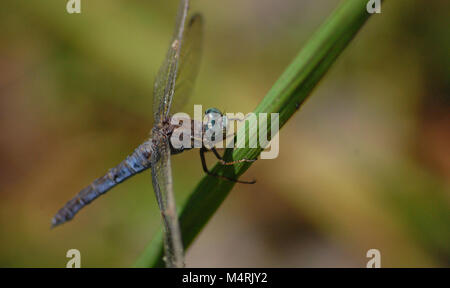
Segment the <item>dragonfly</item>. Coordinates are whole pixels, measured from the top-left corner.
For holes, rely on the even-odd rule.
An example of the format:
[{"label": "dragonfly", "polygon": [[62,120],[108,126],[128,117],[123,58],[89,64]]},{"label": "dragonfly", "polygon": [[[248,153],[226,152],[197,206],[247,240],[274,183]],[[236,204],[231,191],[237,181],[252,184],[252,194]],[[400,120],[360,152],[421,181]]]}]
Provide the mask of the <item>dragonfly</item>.
[{"label": "dragonfly", "polygon": [[[174,147],[170,139],[175,129],[182,129],[181,125],[172,124],[170,112],[174,93],[183,102],[190,96],[199,68],[203,34],[203,17],[199,14],[194,14],[186,24],[188,14],[189,0],[181,0],[178,9],[174,33],[164,61],[155,79],[153,95],[153,106],[154,126],[151,131],[149,138],[140,145],[123,161],[115,167],[110,169],[104,176],[98,178],[82,190],[56,213],[51,222],[53,227],[57,226],[71,220],[84,207],[100,196],[127,179],[150,168],[151,170],[153,188],[162,217],[164,236],[165,263],[167,267],[184,267],[184,253],[182,237],[176,209],[172,177],[170,156],[191,149],[194,145],[186,147]],[[205,110],[205,121],[191,120],[191,132],[200,125],[202,135],[214,125],[219,125],[220,135],[216,140],[220,141],[226,138],[227,119],[216,107]],[[209,175],[240,183],[254,183],[254,181],[242,181],[215,174],[208,170],[205,159],[205,152],[212,151],[222,165],[232,165],[242,162],[251,162],[256,161],[251,159],[241,159],[236,161],[226,162],[212,145],[202,145],[199,152],[204,172]],[[190,141],[193,143],[199,139],[194,133],[190,133],[191,137]]]}]

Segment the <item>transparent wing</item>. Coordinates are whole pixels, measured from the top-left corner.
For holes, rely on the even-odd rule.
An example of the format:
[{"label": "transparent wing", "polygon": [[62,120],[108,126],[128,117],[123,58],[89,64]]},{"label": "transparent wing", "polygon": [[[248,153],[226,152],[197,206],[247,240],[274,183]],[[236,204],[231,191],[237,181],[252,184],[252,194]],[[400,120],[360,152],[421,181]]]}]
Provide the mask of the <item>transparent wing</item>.
[{"label": "transparent wing", "polygon": [[170,46],[165,59],[155,79],[153,97],[153,110],[155,123],[160,123],[168,117],[175,88],[175,83],[178,70],[178,61],[180,57],[180,51],[182,43],[184,28],[188,11],[189,0],[181,0],[179,5],[174,33],[172,39]]},{"label": "transparent wing", "polygon": [[161,138],[157,146],[159,150],[154,159],[152,165],[152,183],[157,200],[162,216],[165,237],[164,241],[165,253],[165,259],[167,267],[183,267],[184,265],[183,247],[181,234],[176,209],[175,199],[173,191],[170,157],[170,148],[168,139]]},{"label": "transparent wing", "polygon": [[179,62],[179,70],[176,82],[175,91],[176,99],[173,103],[172,111],[177,112],[186,104],[192,93],[199,70],[201,61],[203,38],[203,17],[199,14],[195,14],[190,19],[186,27],[181,48]]}]

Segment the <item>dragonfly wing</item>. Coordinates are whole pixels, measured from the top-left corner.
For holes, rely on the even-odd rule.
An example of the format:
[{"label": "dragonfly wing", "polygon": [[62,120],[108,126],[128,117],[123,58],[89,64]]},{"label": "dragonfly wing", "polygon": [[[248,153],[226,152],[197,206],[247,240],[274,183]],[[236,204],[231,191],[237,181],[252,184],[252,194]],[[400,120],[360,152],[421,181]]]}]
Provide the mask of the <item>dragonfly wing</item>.
[{"label": "dragonfly wing", "polygon": [[165,59],[156,77],[154,85],[153,100],[154,117],[155,123],[160,123],[165,120],[166,120],[169,114],[172,100],[175,88],[175,82],[177,77],[180,54],[187,15],[188,12],[189,0],[181,0],[178,10],[176,24],[171,43]]},{"label": "dragonfly wing", "polygon": [[169,140],[162,137],[157,146],[159,151],[154,153],[155,157],[152,162],[152,183],[157,200],[162,216],[165,237],[164,241],[166,264],[169,267],[183,267],[184,265],[183,247],[181,234],[178,219],[173,188],[171,169]]},{"label": "dragonfly wing", "polygon": [[199,70],[201,61],[203,38],[203,17],[199,14],[195,14],[190,19],[185,30],[185,33],[183,37],[183,42],[181,48],[179,62],[179,70],[175,88],[176,100],[171,109],[176,112],[183,107],[191,96]]}]

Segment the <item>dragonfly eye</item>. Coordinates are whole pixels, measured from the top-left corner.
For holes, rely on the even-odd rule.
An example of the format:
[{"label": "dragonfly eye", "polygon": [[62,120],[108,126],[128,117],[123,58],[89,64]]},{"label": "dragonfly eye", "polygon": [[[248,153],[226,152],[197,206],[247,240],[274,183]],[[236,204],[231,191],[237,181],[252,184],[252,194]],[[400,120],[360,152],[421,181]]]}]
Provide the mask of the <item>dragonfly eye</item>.
[{"label": "dragonfly eye", "polygon": [[215,108],[209,108],[205,111],[205,115],[212,114],[218,114],[222,115],[221,111],[219,109]]},{"label": "dragonfly eye", "polygon": [[219,131],[223,130],[226,126],[223,125],[226,124],[226,121],[222,120],[226,117],[223,117],[222,113],[216,108],[210,108],[205,111],[205,130],[212,129],[217,125],[219,125],[220,126],[215,128],[215,129],[219,128],[220,130]]}]

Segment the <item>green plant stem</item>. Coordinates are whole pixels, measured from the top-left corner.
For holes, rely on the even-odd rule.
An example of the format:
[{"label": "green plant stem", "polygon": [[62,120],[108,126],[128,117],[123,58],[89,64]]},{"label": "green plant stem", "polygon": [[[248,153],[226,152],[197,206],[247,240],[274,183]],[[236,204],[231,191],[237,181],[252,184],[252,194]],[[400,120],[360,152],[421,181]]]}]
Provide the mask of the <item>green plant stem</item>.
[{"label": "green plant stem", "polygon": [[[340,5],[317,31],[273,86],[255,110],[254,113],[279,113],[280,129],[304,102],[334,62],[370,16],[366,10],[367,0],[347,0]],[[218,178],[206,176],[199,183],[182,208],[180,216],[180,223],[183,237],[184,247],[188,247],[224,200],[235,184]],[[161,232],[150,243],[136,263],[136,267],[163,267],[163,243]],[[234,166],[228,166],[216,165],[213,170],[214,173],[234,178],[240,176],[250,167],[251,163],[242,163]],[[261,149],[242,148],[226,153],[227,159],[255,159],[261,153]],[[246,133],[250,133],[249,137],[257,137],[257,131],[250,130],[246,127]],[[267,132],[270,133],[270,124]],[[250,139],[246,137],[246,142]]]}]

